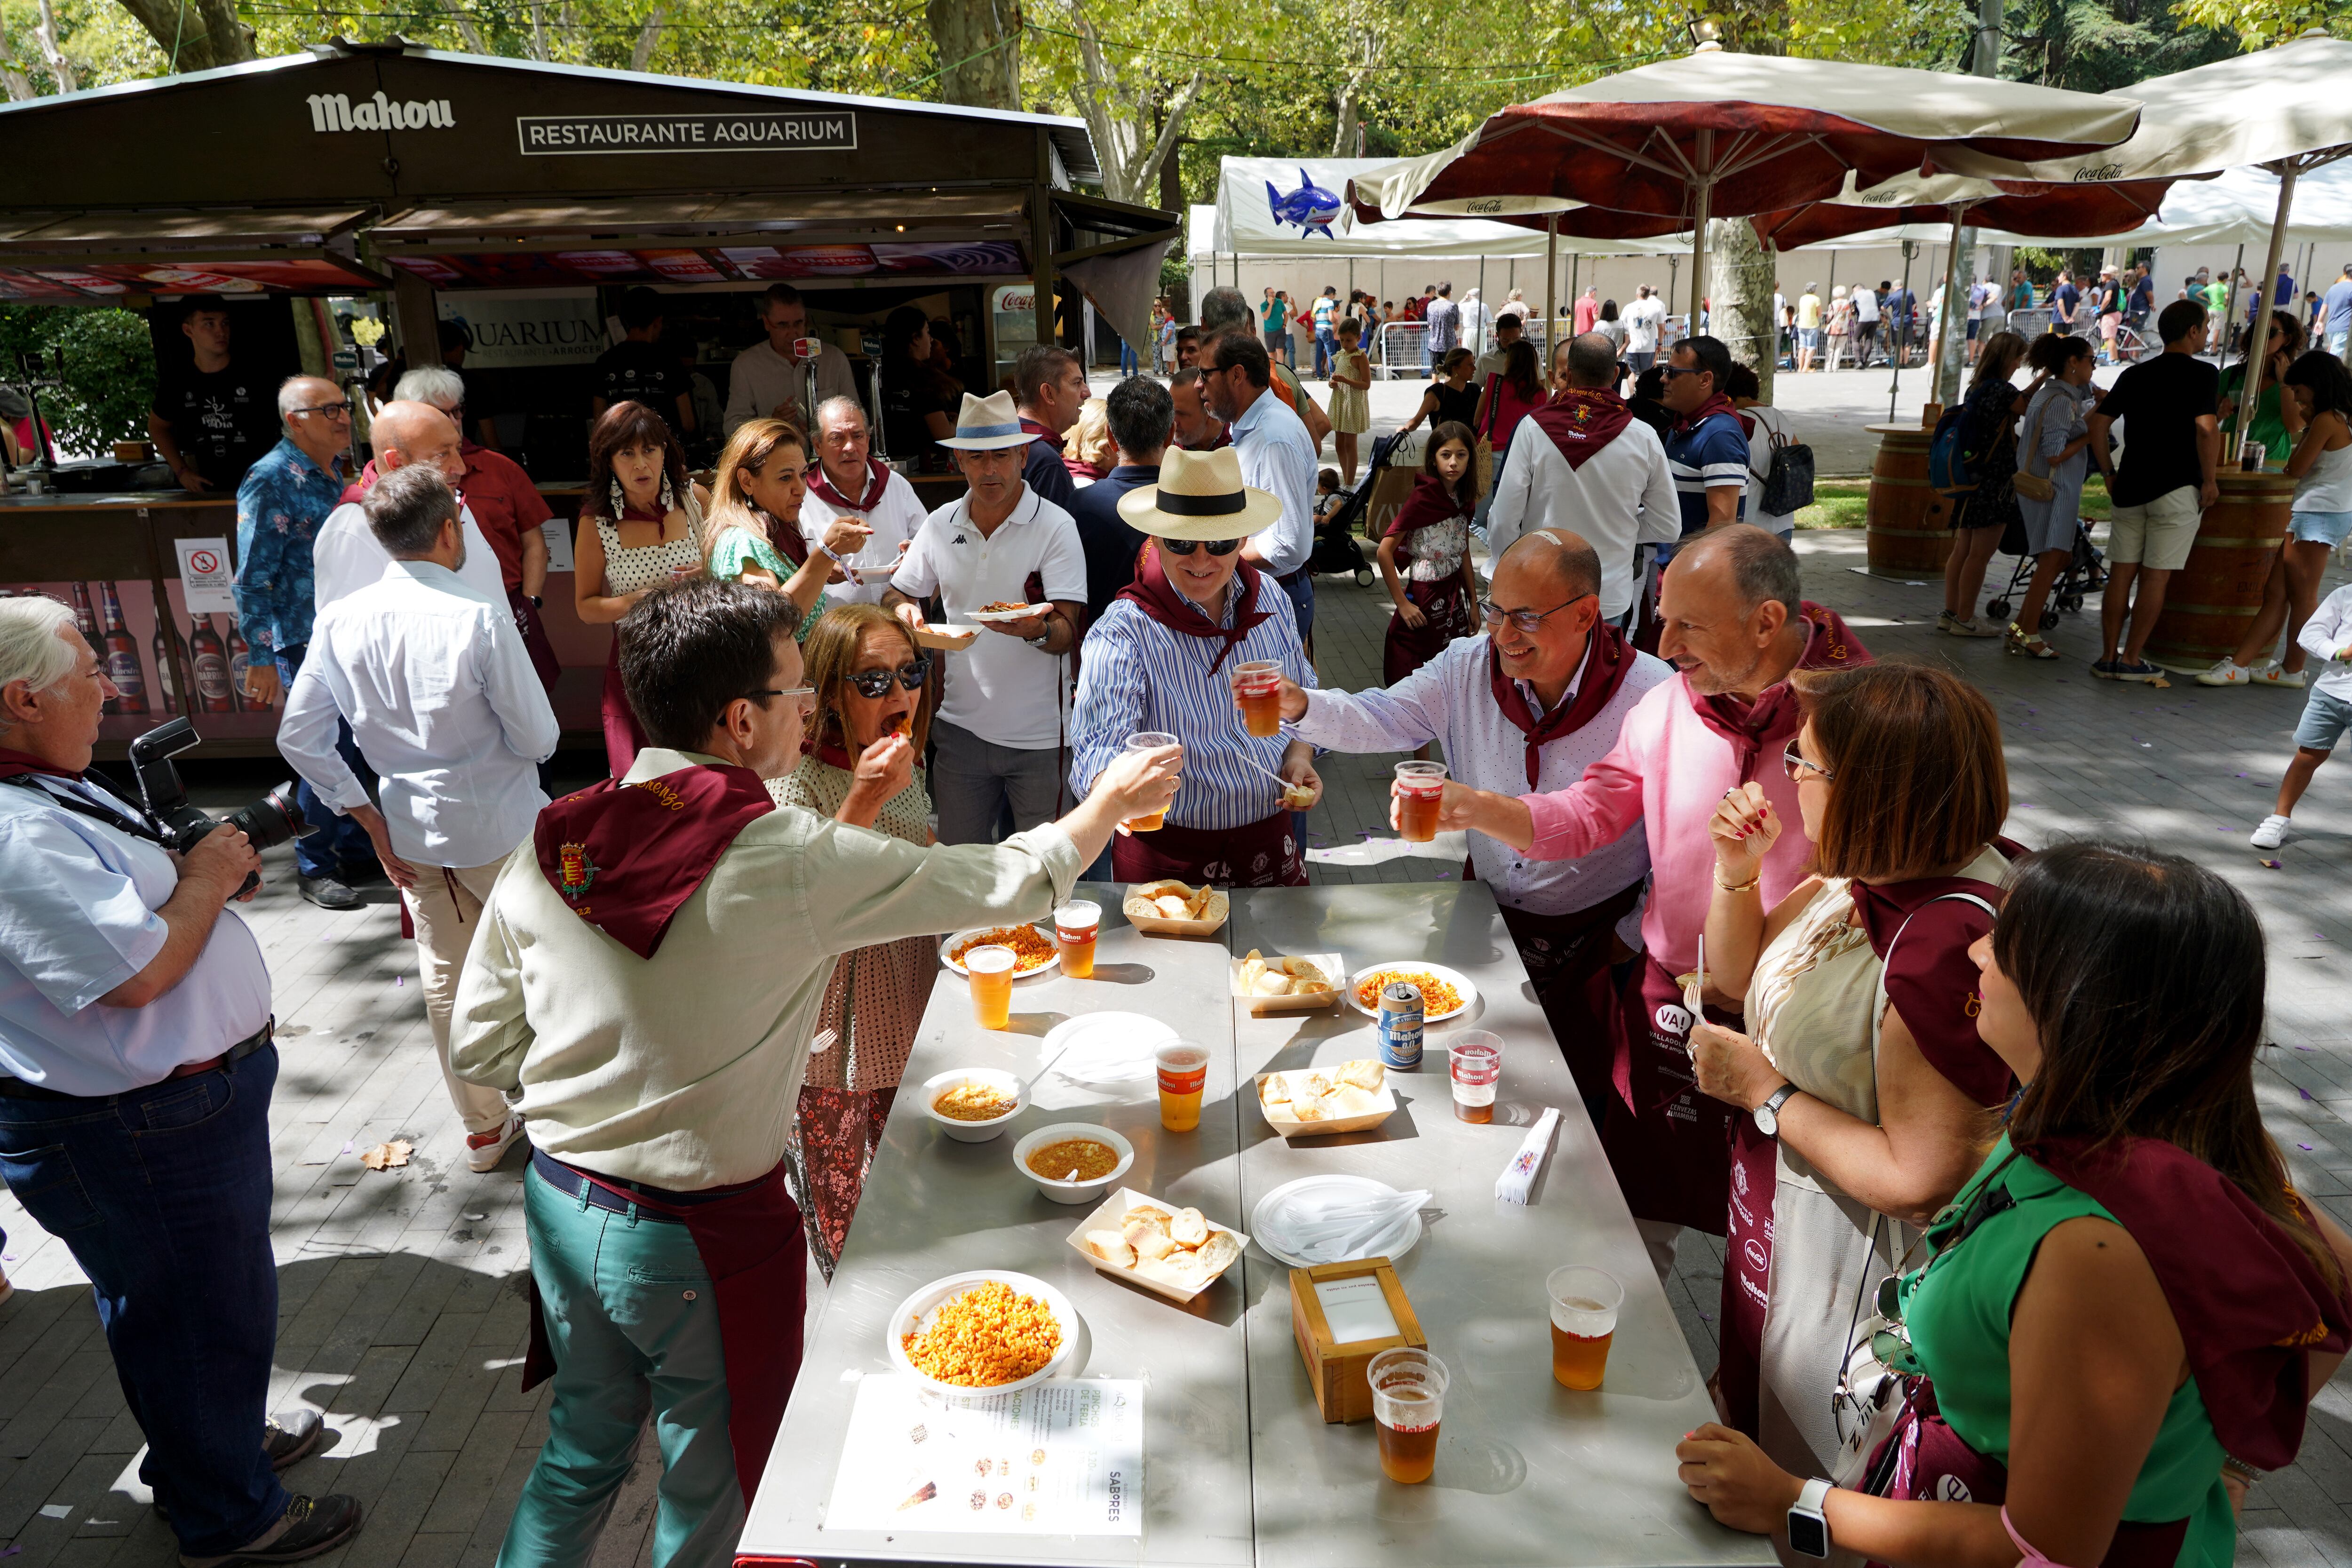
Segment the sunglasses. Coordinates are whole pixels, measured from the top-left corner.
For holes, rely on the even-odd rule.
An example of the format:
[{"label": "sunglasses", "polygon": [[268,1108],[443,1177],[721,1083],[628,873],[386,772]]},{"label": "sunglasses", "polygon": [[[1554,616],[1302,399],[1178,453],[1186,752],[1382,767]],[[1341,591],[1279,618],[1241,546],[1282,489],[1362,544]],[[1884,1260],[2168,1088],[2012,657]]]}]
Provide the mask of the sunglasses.
[{"label": "sunglasses", "polygon": [[1782,760],[1785,774],[1792,782],[1798,782],[1801,772],[1810,771],[1817,774],[1825,782],[1832,782],[1835,776],[1833,773],[1811,763],[1802,757],[1793,742],[1784,752]]},{"label": "sunglasses", "polygon": [[781,697],[803,700],[814,697],[814,689],[806,685],[786,689],[766,689],[741,693],[741,699],[762,704],[769,698]]},{"label": "sunglasses", "polygon": [[931,664],[930,658],[925,658],[900,667],[897,670],[882,669],[858,671],[847,677],[849,684],[864,698],[877,700],[887,695],[894,679],[906,690],[918,691],[925,685]]},{"label": "sunglasses", "polygon": [[1163,537],[1159,540],[1160,547],[1180,557],[1189,557],[1197,549],[1204,549],[1212,557],[1223,557],[1233,553],[1239,549],[1243,542],[1237,539],[1206,542],[1175,540]]}]

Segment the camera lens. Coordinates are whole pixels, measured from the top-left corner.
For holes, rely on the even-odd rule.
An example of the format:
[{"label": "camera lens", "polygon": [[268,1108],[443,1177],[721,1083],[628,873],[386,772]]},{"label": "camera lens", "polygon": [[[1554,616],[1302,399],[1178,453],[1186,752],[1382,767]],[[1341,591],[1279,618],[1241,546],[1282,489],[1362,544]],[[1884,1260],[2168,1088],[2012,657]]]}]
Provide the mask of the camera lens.
[{"label": "camera lens", "polygon": [[266,850],[313,831],[313,826],[306,823],[296,802],[296,785],[289,780],[227,817],[228,824],[246,834],[256,851]]}]

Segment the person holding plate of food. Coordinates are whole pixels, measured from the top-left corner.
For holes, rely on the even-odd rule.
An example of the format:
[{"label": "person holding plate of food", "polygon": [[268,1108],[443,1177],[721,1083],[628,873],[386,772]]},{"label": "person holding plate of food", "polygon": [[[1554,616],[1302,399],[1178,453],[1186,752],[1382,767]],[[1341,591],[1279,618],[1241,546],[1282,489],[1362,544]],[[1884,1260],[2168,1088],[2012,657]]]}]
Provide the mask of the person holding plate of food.
[{"label": "person holding plate of food", "polygon": [[1084,639],[1072,724],[1072,784],[1082,795],[1139,731],[1171,734],[1183,747],[1182,783],[1162,825],[1153,831],[1124,833],[1112,844],[1113,873],[1126,883],[1168,878],[1231,887],[1305,886],[1303,845],[1292,815],[1311,808],[1323,792],[1309,743],[1280,732],[1254,736],[1235,709],[1234,677],[1245,666],[1307,689],[1317,685],[1284,591],[1241,552],[1241,543],[1278,521],[1282,504],[1272,494],[1243,485],[1239,458],[1229,449],[1200,453],[1169,450],[1157,484],[1130,490],[1118,503],[1122,520],[1151,538],[1139,559],[1135,582],[1120,592]]}]

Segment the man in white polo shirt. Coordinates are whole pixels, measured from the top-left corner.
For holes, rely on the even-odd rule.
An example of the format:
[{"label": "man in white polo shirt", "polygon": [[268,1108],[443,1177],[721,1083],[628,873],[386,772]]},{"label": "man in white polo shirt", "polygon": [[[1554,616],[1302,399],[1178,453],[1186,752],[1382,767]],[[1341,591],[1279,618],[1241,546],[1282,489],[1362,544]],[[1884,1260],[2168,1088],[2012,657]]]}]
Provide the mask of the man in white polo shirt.
[{"label": "man in white polo shirt", "polygon": [[871,457],[869,430],[864,411],[853,397],[827,397],[818,407],[814,433],[817,466],[806,472],[807,490],[800,519],[800,528],[814,546],[832,522],[846,518],[872,530],[857,558],[861,563],[887,563],[884,570],[860,572],[864,581],[834,584],[826,589],[828,598],[838,603],[880,603],[898,558],[920,531],[927,515],[910,479]]},{"label": "man in white polo shirt", "polygon": [[980,398],[965,394],[954,437],[944,438],[970,488],[964,497],[930,513],[884,594],[883,602],[913,626],[924,624],[919,602],[937,593],[951,622],[966,622],[992,604],[1034,606],[1037,612],[1012,621],[985,621],[977,642],[948,660],[942,701],[930,732],[937,748],[929,782],[943,845],[992,842],[1002,812],[1009,811],[1013,832],[1025,831],[1055,818],[1066,764],[1064,658],[1074,648],[1087,584],[1083,547],[1070,514],[1028,489],[1021,474],[1031,438],[1008,392]]},{"label": "man in white polo shirt", "polygon": [[[370,527],[360,501],[379,477],[415,462],[438,470],[455,489],[466,476],[461,435],[449,416],[429,403],[394,400],[378,412],[370,428],[374,455],[366,470],[344,492],[341,503],[324,520],[313,542],[313,591],[315,613],[380,580],[393,557]],[[457,575],[467,585],[499,603],[506,603],[504,580],[496,552],[459,494],[460,527],[466,548]]]}]

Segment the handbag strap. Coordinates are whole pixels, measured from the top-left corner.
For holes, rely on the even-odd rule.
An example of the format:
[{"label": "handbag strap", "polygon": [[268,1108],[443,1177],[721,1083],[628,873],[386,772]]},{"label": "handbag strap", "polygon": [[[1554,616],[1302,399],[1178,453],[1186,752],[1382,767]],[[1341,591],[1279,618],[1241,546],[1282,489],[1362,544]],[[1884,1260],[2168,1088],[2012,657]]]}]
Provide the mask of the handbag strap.
[{"label": "handbag strap", "polygon": [[[1956,891],[1926,901],[1905,917],[1894,938],[1889,941],[1885,955],[1879,967],[1874,991],[1874,1001],[1870,1018],[1874,1096],[1883,1035],[1883,1018],[1890,1003],[1885,976],[1894,953],[1912,918],[1932,903],[1957,900],[1973,903],[1990,916],[1997,918],[1997,911],[1989,900],[1973,893]],[[1907,1257],[1924,1237],[1920,1231],[1901,1250],[1900,1257]],[[1898,1222],[1888,1222],[1896,1225],[1897,1240],[1902,1227]],[[1876,1232],[1874,1226],[1874,1247]]]},{"label": "handbag strap", "polygon": [[[2053,398],[2038,398],[2028,437],[2028,445],[2025,458],[2026,472],[2032,473],[2031,461],[2038,453],[2038,437],[2042,423]],[[2044,473],[2037,477],[2049,478],[2046,468]]]}]

